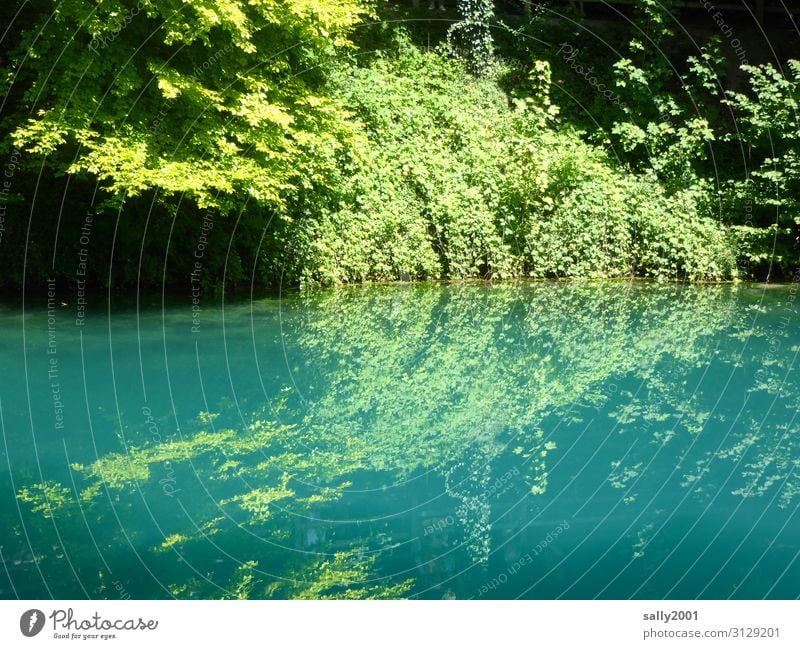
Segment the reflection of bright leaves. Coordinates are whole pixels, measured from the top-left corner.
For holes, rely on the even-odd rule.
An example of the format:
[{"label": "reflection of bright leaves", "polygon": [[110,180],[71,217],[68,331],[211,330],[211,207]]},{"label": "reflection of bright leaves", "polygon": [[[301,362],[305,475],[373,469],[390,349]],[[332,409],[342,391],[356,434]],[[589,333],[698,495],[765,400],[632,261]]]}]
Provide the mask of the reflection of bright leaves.
[{"label": "reflection of bright leaves", "polygon": [[[374,599],[401,598],[409,592],[413,584],[413,580],[406,580],[391,586],[378,584],[366,585],[372,572],[376,558],[362,555],[358,548],[344,552],[337,552],[330,558],[315,561],[303,567],[302,572],[287,580],[273,583],[266,593],[271,597],[302,599]],[[293,581],[296,585],[291,587]]]},{"label": "reflection of bright leaves", "polygon": [[[360,470],[382,471],[399,482],[422,470],[437,473],[450,497],[466,549],[475,561],[484,562],[491,551],[491,510],[487,487],[496,457],[516,453],[533,495],[547,498],[547,456],[558,449],[541,424],[550,416],[556,420],[596,418],[603,408],[621,434],[644,435],[658,445],[687,443],[702,430],[708,417],[701,398],[675,379],[709,363],[714,338],[725,332],[730,345],[739,345],[731,302],[740,299],[736,287],[685,287],[613,283],[572,283],[522,286],[420,286],[339,290],[284,302],[281,317],[288,351],[302,399],[292,390],[281,411],[295,425],[286,426],[260,419],[245,430],[200,431],[184,438],[108,454],[89,464],[72,466],[84,515],[101,517],[104,489],[113,490],[120,511],[132,503],[132,488],[138,485],[146,494],[158,491],[159,465],[195,472],[214,499],[187,500],[195,527],[177,521],[152,551],[186,554],[207,538],[222,539],[243,524],[275,543],[286,543],[297,512],[320,512],[340,498]],[[317,555],[271,551],[287,572],[283,580],[268,579],[259,568],[267,558],[247,555],[239,568],[219,569],[213,580],[233,596],[348,597],[401,596],[409,585],[385,583],[373,590],[363,583],[377,568],[377,557],[335,549],[321,531]],[[797,442],[760,437],[751,432],[739,433],[719,458],[737,459],[748,449],[741,495],[758,495],[797,465]],[[18,498],[46,516],[76,516],[78,504],[71,490],[51,481],[20,489]],[[610,476],[621,489],[633,482],[644,468],[634,454]],[[609,391],[609,382],[623,376],[638,377],[647,388],[636,394]],[[206,582],[187,582],[170,587],[172,593],[214,596],[219,590]],[[699,462],[694,473],[682,472],[684,488],[695,488],[706,468]],[[759,390],[771,390],[770,373],[784,368],[779,362],[760,378]],[[784,505],[798,492],[791,481],[783,486]],[[206,413],[197,424],[203,429],[214,417]],[[636,552],[644,552],[646,535],[639,537]],[[748,339],[761,335],[749,328]]]},{"label": "reflection of bright leaves", "polygon": [[54,511],[64,507],[70,503],[72,499],[71,492],[69,489],[51,481],[44,482],[20,489],[17,495],[20,501],[31,505],[33,512],[42,512],[44,517],[49,518],[53,516]]}]

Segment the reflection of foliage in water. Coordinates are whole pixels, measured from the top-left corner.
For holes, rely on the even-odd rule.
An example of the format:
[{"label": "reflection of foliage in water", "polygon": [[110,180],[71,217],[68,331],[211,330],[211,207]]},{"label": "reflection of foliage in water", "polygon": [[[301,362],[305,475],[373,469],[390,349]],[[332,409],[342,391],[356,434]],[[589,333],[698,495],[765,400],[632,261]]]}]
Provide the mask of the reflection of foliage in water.
[{"label": "reflection of foliage in water", "polygon": [[297,303],[301,347],[311,351],[307,365],[318,379],[307,389],[307,424],[322,430],[349,430],[365,442],[375,468],[391,467],[405,473],[424,467],[444,476],[446,492],[456,500],[455,512],[464,534],[463,541],[475,561],[485,562],[491,546],[490,504],[485,486],[492,474],[492,460],[507,447],[522,455],[533,495],[545,493],[548,479],[546,457],[556,444],[545,436],[540,423],[547,418],[573,422],[581,420],[586,404],[598,413],[612,398],[607,382],[618,376],[638,376],[647,387],[641,395],[625,394],[629,404],[617,415],[622,431],[636,436],[644,419],[648,434],[670,441],[665,419],[680,418],[687,431],[698,433],[709,413],[674,378],[702,366],[708,359],[712,337],[731,325],[736,289],[728,286],[685,287],[611,283],[570,283],[539,285],[460,286],[444,290],[418,286],[341,290],[314,296],[309,303]]},{"label": "reflection of foliage in water", "polygon": [[[311,351],[309,365],[319,377],[306,396],[309,403],[308,424],[329,430],[338,426],[369,442],[376,462],[384,461],[408,471],[454,460],[472,443],[504,445],[517,436],[534,446],[541,434],[535,432],[542,417],[580,401],[604,400],[604,381],[615,375],[645,370],[655,361],[666,356],[694,363],[704,354],[696,345],[726,322],[721,307],[724,288],[710,287],[682,297],[680,287],[648,288],[618,284],[570,284],[539,286],[462,287],[443,290],[420,287],[337,291],[312,298],[313,314],[301,329],[300,345]],[[310,307],[303,302],[297,306],[301,313]]]},{"label": "reflection of foliage in water", "polygon": [[[797,350],[790,343],[799,339],[796,327],[786,327],[785,309],[797,317],[793,304],[796,287],[766,293],[748,288],[729,287],[730,299],[720,307],[719,327],[715,330],[715,321],[692,317],[687,324],[702,333],[699,346],[687,345],[636,375],[642,379],[644,387],[639,393],[624,392],[624,399],[608,414],[614,426],[625,432],[638,431],[641,439],[650,441],[650,447],[641,444],[629,457],[626,464],[613,463],[609,479],[613,486],[624,489],[641,477],[653,492],[671,489],[675,484],[688,491],[676,495],[700,500],[707,507],[732,495],[742,499],[722,520],[730,522],[745,499],[766,496],[763,507],[787,508],[800,492],[800,422],[796,421],[798,385],[791,373]],[[634,547],[634,557],[642,557],[654,529],[661,529],[665,523],[664,510],[647,509],[637,517],[640,527]],[[655,459],[668,444],[672,447],[667,456],[674,459],[675,469],[667,471]],[[676,331],[678,340],[686,328]],[[632,502],[634,497],[626,496],[623,501]]]},{"label": "reflection of foliage in water", "polygon": [[[111,518],[103,507],[105,493],[114,499],[115,516],[123,517],[136,506],[136,490],[141,491],[152,502],[160,498],[157,466],[176,466],[181,483],[192,482],[192,476],[209,492],[209,500],[192,500],[191,521],[182,521],[183,531],[165,531],[163,541],[152,549],[155,554],[174,553],[183,559],[192,556],[192,546],[210,542],[220,545],[225,536],[235,535],[241,526],[254,529],[262,540],[287,547],[284,559],[291,555],[301,563],[292,572],[306,575],[304,580],[277,581],[258,569],[259,562],[253,559],[229,568],[229,576],[215,574],[169,586],[171,594],[184,597],[213,596],[243,596],[264,597],[271,593],[300,597],[312,592],[321,597],[365,597],[398,596],[410,587],[407,583],[358,585],[357,578],[368,576],[376,558],[346,551],[328,552],[323,548],[309,556],[291,552],[284,534],[296,524],[296,516],[338,499],[349,483],[341,478],[362,466],[358,451],[345,452],[341,444],[327,451],[311,447],[322,440],[308,438],[300,429],[257,420],[242,434],[232,430],[202,431],[183,439],[138,448],[129,446],[126,453],[110,453],[87,465],[75,464],[71,467],[80,493],[77,499],[71,490],[51,482],[20,490],[18,497],[49,516],[75,520],[82,515],[100,524]],[[274,562],[276,547],[265,554]],[[128,530],[129,538],[136,530]]]},{"label": "reflection of foliage in water", "polygon": [[[286,406],[288,426],[260,419],[244,430],[213,430],[213,417],[201,417],[200,430],[180,440],[137,446],[73,467],[76,491],[50,481],[20,489],[17,497],[48,516],[109,520],[106,499],[111,497],[118,512],[136,507],[136,490],[151,497],[160,490],[156,466],[174,466],[185,481],[196,479],[209,498],[192,500],[190,518],[178,518],[152,547],[154,556],[174,553],[192,565],[204,566],[201,548],[212,542],[222,547],[248,529],[261,541],[252,555],[168,587],[175,596],[284,597],[399,597],[410,592],[411,582],[379,579],[381,552],[392,544],[371,536],[369,548],[342,547],[316,522],[303,528],[312,551],[292,552],[290,539],[300,517],[325,519],[325,509],[341,499],[359,471],[385,472],[397,484],[424,471],[439,477],[453,504],[465,548],[474,562],[485,563],[492,547],[490,483],[497,457],[517,454],[532,496],[546,498],[548,455],[557,448],[542,423],[548,419],[576,422],[605,408],[621,434],[644,437],[659,445],[674,444],[699,434],[710,414],[707,400],[676,379],[704,366],[713,355],[714,337],[732,327],[731,301],[739,299],[734,287],[645,286],[616,283],[574,283],[570,284],[344,289],[285,301],[281,315],[288,355],[301,358],[295,377],[303,405]],[[789,439],[778,456],[764,438],[742,436],[716,456],[736,459],[749,452],[746,495],[754,495],[797,465],[797,442]],[[638,478],[642,462],[631,457],[612,472],[611,483],[623,490]],[[640,378],[645,388],[635,394],[608,389],[611,381],[626,375]],[[698,475],[685,475],[683,485],[695,489],[706,468],[698,464]],[[643,555],[647,540],[639,533],[635,552]],[[798,489],[788,482],[783,498],[786,503]],[[760,390],[778,389],[762,375]],[[733,345],[743,333],[734,326],[729,336]],[[263,567],[281,565],[277,577]],[[773,466],[768,478],[760,469]]]}]

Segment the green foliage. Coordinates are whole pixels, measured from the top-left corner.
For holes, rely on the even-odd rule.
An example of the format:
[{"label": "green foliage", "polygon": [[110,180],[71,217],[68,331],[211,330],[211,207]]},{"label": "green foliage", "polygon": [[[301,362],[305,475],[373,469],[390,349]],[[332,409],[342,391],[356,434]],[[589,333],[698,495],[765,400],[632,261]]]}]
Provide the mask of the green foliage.
[{"label": "green foliage", "polygon": [[729,93],[728,100],[737,117],[737,131],[728,137],[737,147],[748,171],[743,181],[732,180],[726,183],[729,211],[737,217],[734,221],[742,224],[742,231],[748,239],[748,244],[742,248],[748,251],[749,261],[762,267],[770,262],[787,272],[796,259],[796,252],[791,251],[800,235],[800,97],[800,60],[790,60],[783,73],[770,64],[759,66],[745,66],[751,84],[751,94]]},{"label": "green foliage", "polygon": [[[606,76],[587,53],[595,51],[583,40],[561,46],[561,50],[547,54],[555,62],[558,76],[568,75],[569,98],[576,93],[596,123],[570,109],[560,111],[563,117],[587,130],[586,139],[610,145],[625,169],[654,180],[673,203],[685,212],[686,224],[666,211],[662,222],[654,221],[640,230],[647,250],[642,256],[643,266],[666,266],[661,261],[676,246],[690,277],[718,267],[724,276],[733,261],[742,277],[786,276],[797,262],[798,212],[798,65],[790,60],[783,71],[771,65],[741,67],[750,88],[747,93],[725,91],[727,62],[717,34],[701,45],[698,53],[688,56],[676,54],[677,40],[673,27],[675,4],[640,0],[635,3],[635,28],[626,34],[602,33],[603,39],[624,54],[609,63],[613,76]],[[713,249],[722,254],[692,261],[689,257],[706,253]],[[616,91],[604,99],[598,89],[613,85]],[[731,226],[725,230],[714,226],[709,217]],[[648,238],[662,233],[669,241]],[[675,260],[668,261],[666,267],[674,267]]]},{"label": "green foliage", "polygon": [[719,103],[718,89],[719,59],[717,51],[718,41],[713,41],[701,53],[699,57],[689,57],[689,70],[679,78],[682,93],[675,93],[673,80],[677,73],[672,64],[656,44],[647,51],[642,42],[635,39],[629,45],[634,52],[649,52],[645,65],[636,65],[632,59],[623,58],[614,64],[615,83],[621,98],[621,111],[611,127],[612,141],[625,162],[638,172],[653,172],[668,191],[693,190],[707,195],[714,190],[704,177],[701,165],[708,160],[712,144],[717,138],[710,123],[716,110],[712,106]]},{"label": "green foliage", "polygon": [[527,274],[536,277],[559,276],[604,277],[644,275],[661,278],[722,279],[735,276],[735,247],[731,238],[719,224],[704,213],[702,197],[687,191],[669,195],[652,175],[636,176],[625,174],[611,166],[602,151],[578,141],[565,141],[564,136],[549,136],[514,175],[518,182],[510,194],[512,201],[508,211],[519,216],[517,242]]},{"label": "green foliage", "polygon": [[[339,105],[320,92],[326,60],[347,44],[347,33],[365,16],[365,6],[359,0],[266,2],[141,0],[105,1],[71,0],[59,3],[52,16],[43,10],[37,27],[26,32],[18,59],[28,78],[19,115],[32,114],[14,129],[13,144],[36,156],[48,155],[48,164],[62,172],[92,175],[116,196],[135,196],[152,189],[164,195],[186,195],[202,207],[214,206],[225,211],[242,207],[249,200],[278,209],[284,207],[286,193],[326,182],[350,131]],[[304,68],[316,71],[305,76],[296,73]]]},{"label": "green foliage", "polygon": [[632,53],[638,53],[642,63],[648,66],[652,71],[662,67],[666,57],[664,52],[660,51],[666,39],[674,33],[672,24],[675,20],[676,10],[678,4],[677,0],[634,0],[634,17],[630,40],[628,45]]},{"label": "green foliage", "polygon": [[[41,180],[57,189],[48,195],[37,194],[30,221],[9,218],[4,241],[11,257],[0,285],[43,284],[46,276],[73,282],[83,213],[97,214],[86,277],[102,286],[185,284],[194,265],[200,223],[215,221],[202,262],[205,288],[248,282],[314,285],[394,279],[647,276],[668,279],[724,279],[765,274],[770,261],[786,271],[797,256],[792,247],[800,229],[797,105],[798,63],[789,63],[786,76],[771,67],[748,67],[752,92],[725,94],[720,83],[724,62],[716,38],[678,67],[669,50],[673,3],[638,0],[633,29],[616,33],[617,51],[596,56],[595,35],[577,36],[536,16],[524,27],[508,32],[498,54],[489,28],[495,4],[484,0],[459,3],[462,19],[436,49],[423,51],[402,31],[366,25],[361,40],[376,50],[349,58],[354,36],[370,9],[367,0],[263,3],[153,0],[117,3],[69,0],[49,20],[47,11],[28,17],[13,60],[20,68],[12,89],[6,148],[18,147],[24,160],[8,201],[21,208],[31,204]],[[569,38],[538,54],[531,44],[536,28]],[[105,192],[95,201],[95,181]]]},{"label": "green foliage", "polygon": [[282,275],[308,284],[405,278],[530,277],[586,277],[644,275],[666,278],[723,279],[735,276],[734,250],[723,228],[710,219],[701,193],[685,191],[670,195],[652,174],[636,177],[617,168],[602,149],[583,143],[576,134],[554,128],[558,113],[549,96],[550,72],[547,63],[537,64],[529,75],[529,91],[518,95],[511,105],[495,79],[464,76],[462,67],[435,53],[425,53],[411,46],[400,36],[397,55],[378,57],[369,68],[345,69],[338,83],[343,101],[363,124],[358,153],[341,192],[324,204],[317,195],[298,208],[305,216],[284,226],[281,242],[288,252]]}]

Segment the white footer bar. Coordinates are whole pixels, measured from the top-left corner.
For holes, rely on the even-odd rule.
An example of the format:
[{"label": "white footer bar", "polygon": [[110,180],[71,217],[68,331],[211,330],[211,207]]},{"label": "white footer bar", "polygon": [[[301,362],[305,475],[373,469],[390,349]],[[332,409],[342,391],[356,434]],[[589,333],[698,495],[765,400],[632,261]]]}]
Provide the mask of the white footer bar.
[{"label": "white footer bar", "polygon": [[225,649],[256,647],[376,649],[387,647],[601,647],[749,647],[800,648],[800,602],[635,601],[436,601],[364,602],[316,601],[124,601],[0,601],[0,647],[97,646],[146,648],[185,647],[188,641],[202,648],[220,642]]}]

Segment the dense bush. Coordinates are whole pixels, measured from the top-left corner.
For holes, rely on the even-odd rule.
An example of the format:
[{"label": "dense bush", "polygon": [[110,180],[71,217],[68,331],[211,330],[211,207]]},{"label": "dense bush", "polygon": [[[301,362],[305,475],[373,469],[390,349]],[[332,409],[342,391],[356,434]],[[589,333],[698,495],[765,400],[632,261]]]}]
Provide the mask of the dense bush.
[{"label": "dense bush", "polygon": [[708,216],[701,198],[689,191],[668,195],[653,176],[626,174],[611,161],[603,149],[583,143],[576,133],[552,128],[557,112],[548,100],[548,67],[540,64],[529,81],[537,90],[529,99],[510,102],[495,78],[467,76],[460,64],[438,53],[418,51],[401,37],[396,54],[379,57],[368,67],[350,67],[340,72],[338,83],[340,97],[362,124],[357,153],[343,176],[343,188],[323,201],[316,195],[305,196],[297,208],[303,216],[282,224],[280,237],[287,250],[285,276],[315,283],[432,277],[613,277],[639,275],[670,278],[721,279],[735,276],[733,240],[722,226]]}]

